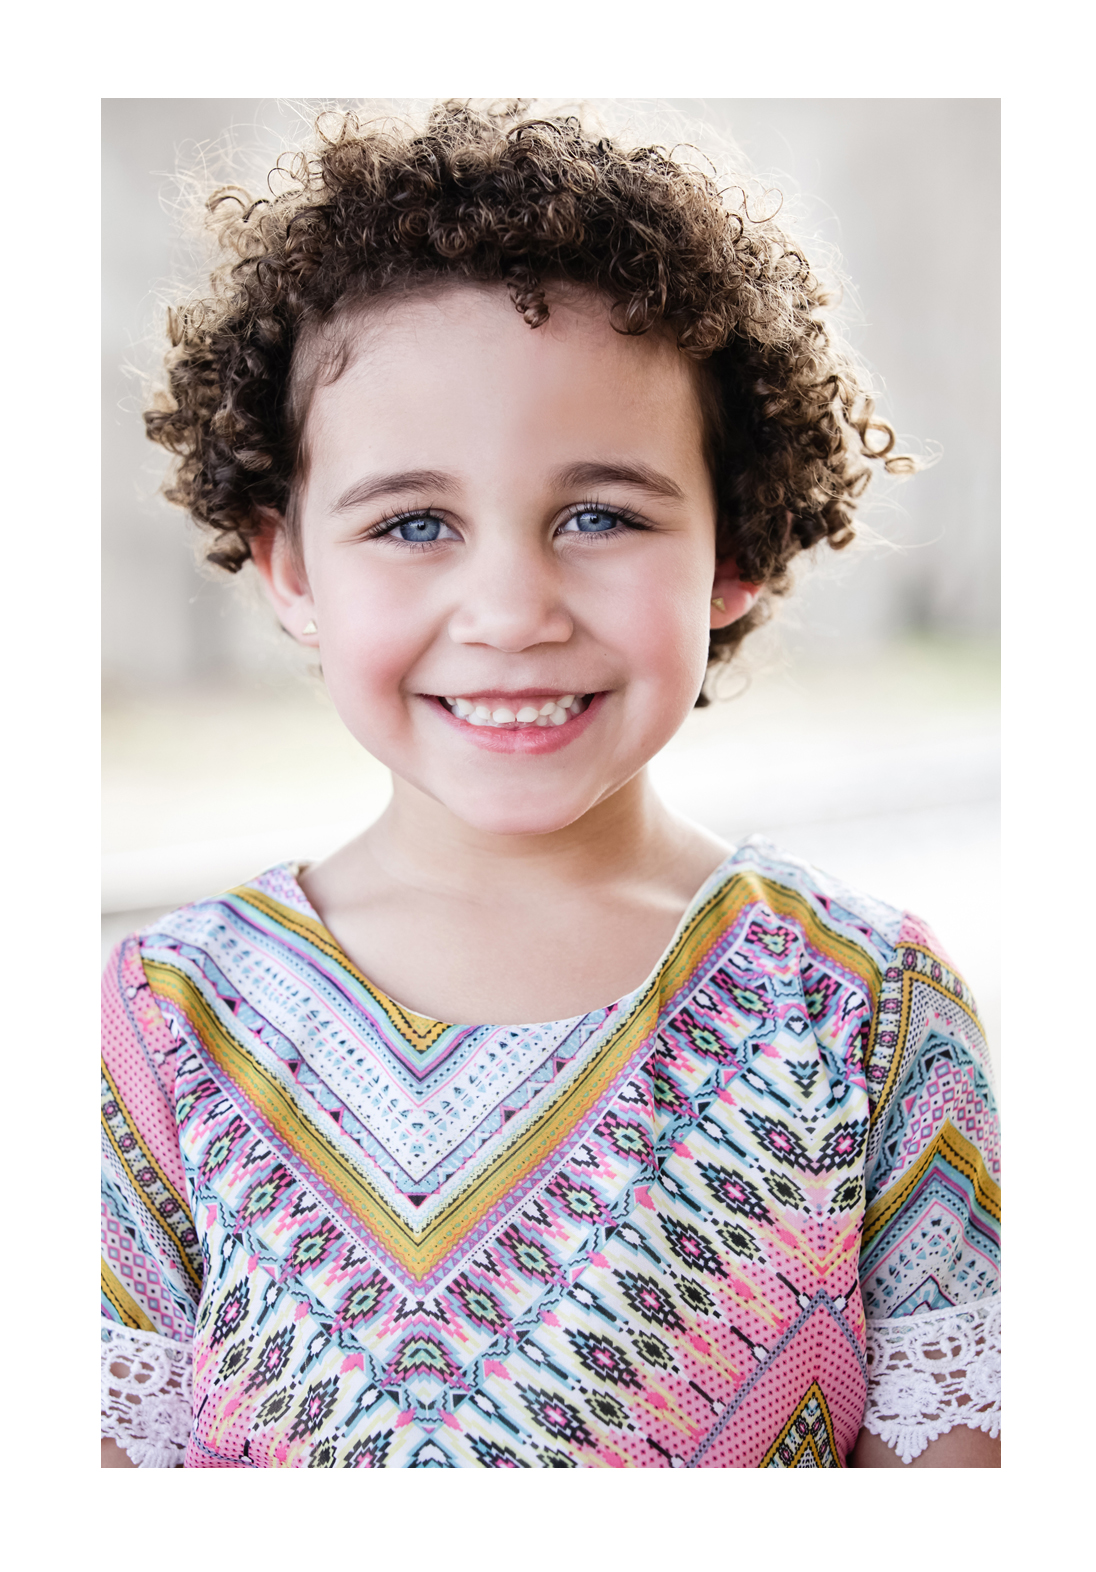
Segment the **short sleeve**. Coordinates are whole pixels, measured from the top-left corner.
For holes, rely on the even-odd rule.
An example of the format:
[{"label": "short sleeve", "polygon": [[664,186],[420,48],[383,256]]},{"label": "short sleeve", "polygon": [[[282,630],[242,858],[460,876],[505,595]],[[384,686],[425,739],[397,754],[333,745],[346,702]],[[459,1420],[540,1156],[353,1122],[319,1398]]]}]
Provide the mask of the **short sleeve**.
[{"label": "short sleeve", "polygon": [[102,1095],[101,1298],[102,1435],[115,1439],[139,1466],[166,1467],[181,1464],[190,1428],[190,1353],[202,1277],[202,1265],[177,1135],[174,1095],[175,1042],[148,987],[137,940],[129,938],[113,951],[103,977]]},{"label": "short sleeve", "polygon": [[860,1262],[860,1287],[867,1320],[868,1403],[863,1423],[908,1462],[958,1423],[997,1436],[1000,1422],[1000,1191],[999,1122],[988,1051],[971,994],[927,928],[915,919],[905,918],[891,964],[886,968],[866,1071],[873,1109],[866,1160],[866,1207]]}]

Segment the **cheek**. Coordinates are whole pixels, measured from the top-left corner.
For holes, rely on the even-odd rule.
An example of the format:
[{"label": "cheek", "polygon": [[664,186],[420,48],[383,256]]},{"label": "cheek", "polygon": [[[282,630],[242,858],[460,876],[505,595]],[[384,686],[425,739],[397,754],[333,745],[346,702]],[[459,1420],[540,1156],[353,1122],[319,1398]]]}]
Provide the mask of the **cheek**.
[{"label": "cheek", "polygon": [[410,597],[383,572],[359,572],[346,568],[330,573],[313,587],[320,633],[321,656],[326,686],[345,721],[352,715],[379,718],[385,698],[394,698],[429,636],[421,597]]},{"label": "cheek", "polygon": [[711,571],[673,561],[662,571],[637,575],[615,606],[619,637],[629,650],[635,674],[644,684],[664,690],[668,700],[680,690],[690,692],[690,704],[703,678],[707,660]]}]

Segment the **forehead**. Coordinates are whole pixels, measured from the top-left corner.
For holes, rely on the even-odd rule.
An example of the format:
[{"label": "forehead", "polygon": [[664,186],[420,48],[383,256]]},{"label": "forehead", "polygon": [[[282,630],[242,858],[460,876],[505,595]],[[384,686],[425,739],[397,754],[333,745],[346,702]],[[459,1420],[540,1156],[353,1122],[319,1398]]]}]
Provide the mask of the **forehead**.
[{"label": "forehead", "polygon": [[507,452],[553,465],[574,457],[576,449],[598,449],[589,456],[635,457],[642,448],[648,461],[688,468],[703,461],[700,371],[663,330],[630,337],[613,330],[609,302],[592,291],[561,287],[549,294],[551,314],[541,328],[529,328],[502,287],[462,284],[427,288],[347,314],[321,340],[301,346],[304,359],[314,358],[317,370],[304,432],[309,471],[375,457],[415,467],[430,447],[430,464],[491,462]]}]

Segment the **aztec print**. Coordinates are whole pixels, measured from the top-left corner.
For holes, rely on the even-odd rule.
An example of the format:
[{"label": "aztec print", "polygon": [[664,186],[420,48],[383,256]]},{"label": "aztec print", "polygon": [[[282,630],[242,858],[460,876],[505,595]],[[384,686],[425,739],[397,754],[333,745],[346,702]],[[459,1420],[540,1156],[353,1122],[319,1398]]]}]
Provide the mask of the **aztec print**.
[{"label": "aztec print", "polygon": [[998,1291],[997,1125],[984,1045],[970,996],[922,927],[754,841],[731,855],[699,891],[653,977],[626,999],[579,1018],[531,1026],[452,1026],[411,1014],[380,994],[337,947],[287,866],[165,918],[115,951],[106,975],[103,1313],[110,1322],[193,1344],[193,1412],[187,1467],[842,1467],[866,1417],[866,1324],[986,1298]]}]

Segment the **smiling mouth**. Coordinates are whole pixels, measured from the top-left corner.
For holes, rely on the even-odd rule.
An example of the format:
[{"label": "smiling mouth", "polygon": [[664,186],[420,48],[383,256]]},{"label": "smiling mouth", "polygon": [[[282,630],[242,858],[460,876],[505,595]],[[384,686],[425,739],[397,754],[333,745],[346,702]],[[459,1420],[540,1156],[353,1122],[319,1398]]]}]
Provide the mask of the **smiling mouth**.
[{"label": "smiling mouth", "polygon": [[559,727],[581,714],[587,707],[593,695],[563,694],[523,697],[507,703],[496,699],[490,702],[460,696],[446,697],[438,696],[438,701],[456,718],[471,726],[513,730]]}]

